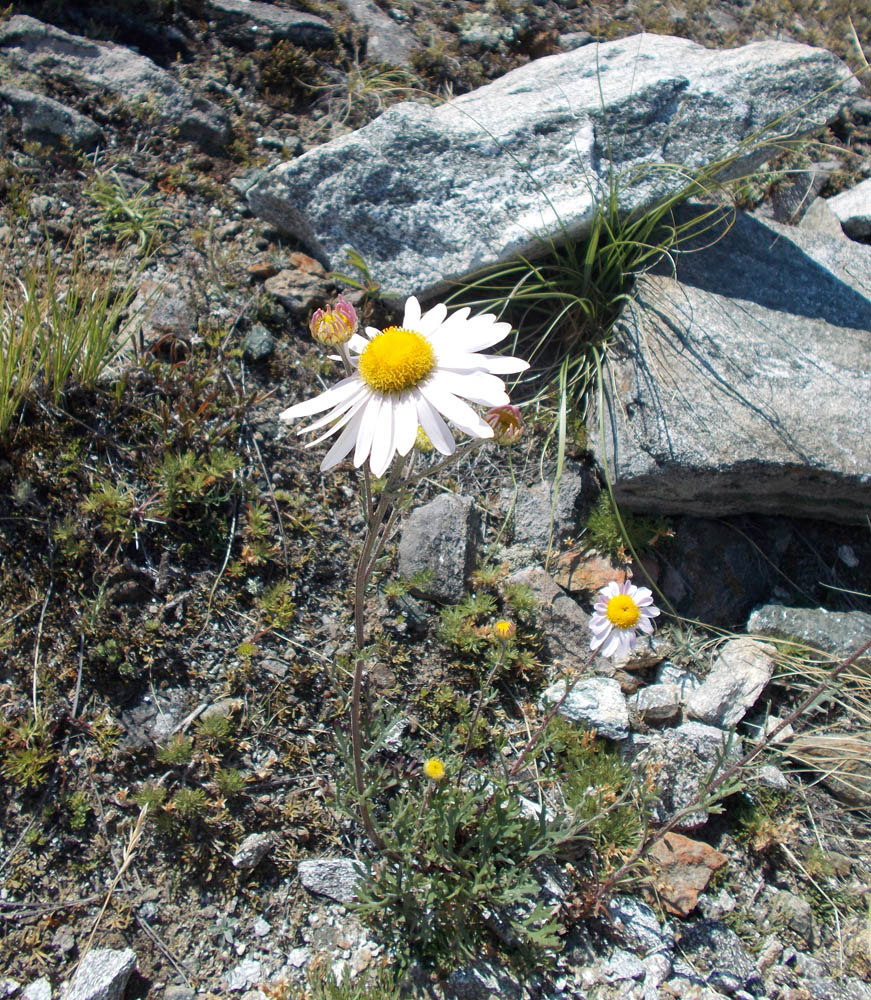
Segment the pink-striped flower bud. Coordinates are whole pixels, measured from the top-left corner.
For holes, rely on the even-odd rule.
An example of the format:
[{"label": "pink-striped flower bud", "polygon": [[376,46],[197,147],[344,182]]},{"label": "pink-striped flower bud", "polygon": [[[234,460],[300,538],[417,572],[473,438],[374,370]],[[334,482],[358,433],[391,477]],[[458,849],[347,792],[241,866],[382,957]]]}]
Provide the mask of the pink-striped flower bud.
[{"label": "pink-striped flower bud", "polygon": [[483,418],[493,429],[495,442],[500,445],[512,445],[518,442],[524,433],[524,427],[519,408],[511,404],[507,404],[493,408],[487,411]]},{"label": "pink-striped flower bud", "polygon": [[355,308],[340,294],[334,306],[328,306],[324,309],[317,309],[312,316],[310,323],[310,328],[313,338],[319,343],[329,346],[335,346],[346,343],[351,339],[358,327],[358,319]]}]

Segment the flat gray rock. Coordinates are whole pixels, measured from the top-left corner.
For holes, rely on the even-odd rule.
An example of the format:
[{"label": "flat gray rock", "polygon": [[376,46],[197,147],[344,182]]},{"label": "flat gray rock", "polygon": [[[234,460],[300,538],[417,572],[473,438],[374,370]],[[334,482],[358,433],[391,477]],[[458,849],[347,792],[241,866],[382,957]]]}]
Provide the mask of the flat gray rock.
[{"label": "flat gray rock", "polygon": [[6,86],[0,88],[0,98],[8,104],[16,116],[21,119],[23,135],[29,140],[52,146],[64,139],[72,148],[90,152],[103,140],[102,130],[92,119],[49,97],[16,87]]},{"label": "flat gray rock", "polygon": [[[481,539],[481,521],[479,512],[470,499],[446,493],[415,509],[409,514],[403,527],[398,552],[399,575],[406,579],[418,578],[413,585],[416,593],[434,600],[454,604],[462,598],[470,575],[474,568]],[[420,574],[426,574],[426,580],[420,580]]]},{"label": "flat gray rock", "polygon": [[416,46],[415,38],[409,31],[391,19],[371,0],[339,0],[347,11],[366,31],[366,56],[371,60],[396,65],[409,65],[411,52]]},{"label": "flat gray rock", "polygon": [[[281,231],[302,240],[312,254],[339,267],[349,246],[357,249],[389,298],[431,297],[477,270],[541,249],[543,239],[581,236],[589,230],[596,202],[615,173],[623,177],[621,208],[635,209],[684,184],[686,174],[726,155],[778,119],[777,133],[802,133],[828,122],[857,85],[845,65],[826,51],[792,43],[765,41],[726,51],[711,50],[682,38],[644,34],[534,60],[486,86],[437,107],[411,103],[397,104],[361,130],[338,138],[272,170],[246,192],[251,210]],[[771,155],[770,147],[743,159],[733,169],[741,171]],[[681,171],[639,169],[645,165],[681,164]]]},{"label": "flat gray rock", "polygon": [[[586,729],[594,730],[598,735],[611,740],[625,740],[629,734],[629,716],[626,700],[617,681],[611,678],[590,677],[581,680],[574,686],[560,706],[558,713],[566,719]],[[560,680],[546,689],[542,696],[542,702],[545,707],[555,704],[562,698],[566,688],[566,681]]]},{"label": "flat gray rock", "polygon": [[[724,758],[724,750],[728,736],[724,730],[697,722],[686,722],[676,727],[647,734],[633,734],[621,747],[628,756],[634,758],[633,765],[641,775],[650,777],[659,796],[652,810],[653,822],[658,825],[664,824],[695,801],[701,788],[719,773],[740,758],[742,752],[740,739],[734,738]],[[708,818],[707,810],[700,808],[687,813],[679,822],[677,830],[689,830],[703,826]]]},{"label": "flat gray rock", "polygon": [[729,640],[722,647],[709,673],[699,687],[691,693],[687,701],[687,712],[689,716],[707,724],[726,729],[738,723],[756,702],[762,691],[773,675],[776,648],[769,644],[741,637]]},{"label": "flat gray rock", "polygon": [[97,42],[70,33],[25,15],[16,15],[0,27],[0,52],[13,67],[43,74],[50,78],[86,84],[109,91],[134,106],[143,102],[146,109],[177,129],[180,138],[197,143],[207,151],[222,151],[230,137],[229,123],[223,111],[212,103],[189,93],[170,73],[161,69],[149,59],[123,46],[108,42]]},{"label": "flat gray rock", "polygon": [[826,204],[840,222],[844,232],[854,239],[866,239],[871,237],[871,177],[854,187],[826,200]]},{"label": "flat gray rock", "polygon": [[509,576],[508,583],[529,586],[538,601],[537,624],[545,634],[551,661],[579,665],[591,659],[590,648],[589,616],[553,579],[541,566],[535,565],[518,570]]},{"label": "flat gray rock", "polygon": [[136,965],[136,955],[131,948],[121,950],[111,949],[93,949],[87,952],[78,968],[64,1000],[118,1000],[122,997],[129,978]]},{"label": "flat gray rock", "polygon": [[531,487],[520,487],[514,508],[514,540],[516,544],[531,547],[542,553],[546,552],[551,541],[556,544],[570,535],[576,534],[579,528],[580,511],[584,493],[591,493],[592,484],[581,469],[566,468],[559,480],[555,497],[553,480],[537,483]]},{"label": "flat gray rock", "polygon": [[322,18],[307,11],[293,10],[254,0],[207,0],[207,6],[230,26],[230,36],[228,40],[252,47],[264,47],[275,41],[284,39],[305,47],[314,47],[331,44],[334,34],[331,25]]},{"label": "flat gray rock", "polygon": [[298,865],[298,872],[303,886],[311,892],[328,897],[343,904],[356,901],[356,890],[361,877],[361,869],[358,863],[352,859],[340,858],[322,858],[302,861]]},{"label": "flat gray rock", "polygon": [[[754,634],[789,639],[803,643],[844,660],[871,638],[871,615],[860,611],[836,612],[824,609],[792,608],[779,605],[765,605],[753,611],[747,622],[747,631]],[[871,666],[871,651],[859,659],[859,665]]]},{"label": "flat gray rock", "polygon": [[[605,410],[593,417],[589,437],[614,484],[615,499],[623,506],[669,514],[687,513],[706,517],[751,512],[863,523],[871,502],[871,425],[868,414],[868,369],[871,346],[871,248],[770,223],[739,213],[731,229],[706,250],[678,255],[677,278],[652,274],[641,281],[637,296],[619,320],[615,362],[607,379]],[[677,215],[679,223],[700,209],[686,205]],[[604,423],[604,450],[600,444],[599,419]]]}]

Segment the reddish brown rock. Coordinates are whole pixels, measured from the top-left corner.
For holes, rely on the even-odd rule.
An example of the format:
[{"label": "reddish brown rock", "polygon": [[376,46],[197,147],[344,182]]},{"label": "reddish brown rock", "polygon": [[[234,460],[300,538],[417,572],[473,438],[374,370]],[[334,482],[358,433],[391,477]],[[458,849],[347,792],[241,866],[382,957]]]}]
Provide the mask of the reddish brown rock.
[{"label": "reddish brown rock", "polygon": [[659,898],[667,911],[675,915],[688,916],[697,904],[699,895],[707,886],[713,873],[725,865],[728,860],[725,855],[703,842],[697,841],[677,833],[669,833],[650,849],[649,856],[654,865],[653,885]]},{"label": "reddish brown rock", "polygon": [[259,260],[250,265],[247,270],[250,281],[264,281],[277,274],[279,269],[271,260]]},{"label": "reddish brown rock", "polygon": [[624,569],[614,565],[609,558],[593,550],[568,550],[557,557],[554,567],[553,575],[556,582],[570,593],[587,592],[596,592],[612,581],[622,584],[628,576]]}]

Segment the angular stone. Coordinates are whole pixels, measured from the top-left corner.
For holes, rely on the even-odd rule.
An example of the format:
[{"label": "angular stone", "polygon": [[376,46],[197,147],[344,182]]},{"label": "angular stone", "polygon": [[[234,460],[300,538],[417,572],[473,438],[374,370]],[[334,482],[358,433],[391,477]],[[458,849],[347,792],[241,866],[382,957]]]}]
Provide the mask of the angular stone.
[{"label": "angular stone", "polygon": [[663,684],[674,685],[677,689],[681,704],[685,704],[691,693],[702,684],[702,679],[694,672],[680,668],[666,660],[658,669],[656,675],[656,684]]},{"label": "angular stone", "polygon": [[79,84],[84,83],[107,90],[133,105],[144,100],[146,108],[177,129],[181,138],[198,143],[207,151],[221,152],[230,138],[230,128],[225,113],[214,104],[192,95],[169,73],[161,69],[150,60],[123,46],[108,42],[98,42],[74,35],[25,15],[16,15],[0,27],[0,50],[12,66]]},{"label": "angular stone", "polygon": [[816,934],[813,913],[810,903],[801,897],[786,890],[778,890],[771,903],[769,914],[769,920],[776,926],[781,924],[799,935],[809,946],[813,945]]},{"label": "angular stone", "polygon": [[545,634],[551,659],[562,664],[592,662],[590,648],[589,615],[557,585],[551,576],[540,566],[532,566],[517,571],[510,576],[507,582],[530,586],[538,601],[537,624]]},{"label": "angular stone", "polygon": [[316,47],[331,44],[334,34],[331,25],[322,18],[306,11],[293,10],[254,0],[207,0],[207,5],[215,12],[226,27],[222,33],[227,40],[248,47],[262,48],[273,42],[284,39],[305,47]]},{"label": "angular stone", "polygon": [[22,1000],[51,1000],[52,994],[51,986],[47,978],[42,977],[27,985],[22,992]]},{"label": "angular stone", "polygon": [[121,1000],[129,978],[136,964],[136,955],[131,948],[121,950],[107,949],[92,949],[86,953],[63,1000]]},{"label": "angular stone", "polygon": [[[636,297],[620,318],[616,350],[625,352],[608,381],[603,412],[594,415],[589,435],[601,464],[608,469],[617,502],[631,509],[710,516],[755,512],[849,522],[865,520],[871,496],[871,436],[867,432],[867,369],[871,335],[871,257],[865,247],[738,214],[730,230],[712,243],[712,232],[705,232],[706,249],[677,256],[677,278],[652,274],[639,283]],[[678,226],[699,212],[699,207],[684,207],[675,215]]]},{"label": "angular stone", "polygon": [[410,55],[416,44],[414,36],[406,29],[391,19],[371,0],[339,0],[348,12],[366,31],[366,56],[371,60],[396,65],[409,65]]},{"label": "angular stone", "polygon": [[257,833],[252,833],[243,840],[236,850],[232,860],[233,866],[238,869],[250,870],[256,867],[271,850],[275,842],[274,837],[269,834]]},{"label": "angular stone", "polygon": [[643,687],[628,699],[628,705],[630,712],[634,712],[645,721],[652,722],[659,722],[671,719],[676,715],[679,710],[681,702],[679,690],[676,684],[654,684]]},{"label": "angular stone", "polygon": [[249,362],[255,363],[266,360],[275,352],[275,340],[271,333],[261,324],[255,324],[249,331],[245,337],[242,346],[244,359]]},{"label": "angular stone", "polygon": [[776,647],[752,639],[736,638],[723,644],[710,672],[696,690],[687,698],[687,711],[690,717],[726,730],[738,723],[755,703],[762,691],[773,675]]},{"label": "angular stone", "polygon": [[[558,710],[564,718],[587,729],[595,730],[598,735],[611,740],[625,740],[629,734],[629,718],[626,700],[617,681],[609,678],[591,677],[581,680],[573,687]],[[549,706],[559,701],[566,689],[566,681],[560,680],[546,689],[542,696],[543,706]]]},{"label": "angular stone", "polygon": [[614,565],[611,559],[593,550],[580,551],[568,550],[558,555],[554,565],[554,578],[559,585],[571,593],[595,593],[612,581],[621,584],[628,578],[625,570]]},{"label": "angular stone", "polygon": [[411,512],[403,526],[398,552],[400,577],[411,579],[423,573],[428,574],[423,582],[415,582],[415,593],[433,600],[448,603],[456,603],[462,598],[468,580],[474,568],[481,539],[481,522],[478,510],[470,499],[445,493]]},{"label": "angular stone", "polygon": [[859,240],[865,240],[871,237],[871,177],[854,187],[828,199],[826,203],[828,207],[839,220],[844,232],[852,238]]},{"label": "angular stone", "polygon": [[[838,659],[845,659],[857,651],[871,636],[871,615],[860,611],[836,612],[823,609],[793,608],[776,605],[765,605],[754,610],[747,621],[747,631],[757,635],[777,637],[802,643],[829,654]],[[856,665],[865,669],[871,667],[871,650],[856,660]]]},{"label": "angular stone", "polygon": [[647,955],[669,953],[674,947],[674,933],[669,925],[662,926],[653,909],[645,903],[631,896],[614,896],[607,903],[610,919],[614,928],[632,949],[641,954]]},{"label": "angular stone", "polygon": [[551,541],[555,544],[569,535],[576,533],[578,529],[579,510],[585,488],[585,478],[582,472],[566,469],[559,480],[555,497],[553,481],[538,483],[532,487],[523,487],[519,490],[514,510],[514,544],[530,546],[542,552],[546,552]]},{"label": "angular stone", "polygon": [[7,103],[22,122],[22,131],[26,139],[55,147],[63,139],[73,148],[91,152],[103,139],[103,131],[92,119],[51,98],[19,88],[6,86],[0,88],[0,98]]},{"label": "angular stone", "polygon": [[[728,734],[722,730],[696,722],[686,722],[674,728],[645,734],[633,734],[624,745],[625,754],[634,758],[633,766],[651,779],[660,798],[652,808],[653,821],[658,825],[664,824],[695,801],[702,787],[740,758],[742,751],[740,739],[734,738],[724,756],[724,750]],[[677,828],[683,830],[699,828],[707,821],[707,810],[700,808],[687,813],[680,821]]]},{"label": "angular stone", "polygon": [[707,844],[676,833],[670,832],[652,846],[648,854],[657,866],[654,881],[655,891],[669,913],[685,917],[694,910],[700,893],[707,887],[712,875],[727,863],[727,857]]},{"label": "angular stone", "polygon": [[298,864],[298,873],[304,887],[314,893],[326,896],[342,903],[349,903],[356,900],[356,890],[361,877],[361,867],[354,859],[336,858],[322,858],[302,861]]},{"label": "angular stone", "polygon": [[291,313],[304,319],[327,298],[328,283],[323,276],[299,269],[283,269],[265,281],[264,286],[265,290],[276,299]]},{"label": "angular stone", "polygon": [[756,994],[755,986],[761,985],[754,961],[735,932],[724,923],[713,920],[703,920],[684,927],[678,943],[679,949],[687,958],[695,972],[703,976],[706,983],[713,988],[729,994],[745,988]]},{"label": "angular stone", "polygon": [[[716,52],[685,39],[646,34],[536,59],[479,89],[438,106],[404,103],[393,106],[363,129],[332,141],[272,170],[246,193],[253,212],[339,266],[349,245],[362,254],[376,281],[397,301],[411,294],[430,298],[474,272],[523,254],[538,254],[547,238],[580,237],[589,231],[596,205],[615,173],[626,179],[620,186],[621,209],[636,210],[685,183],[686,174],[730,153],[776,118],[789,133],[809,131],[833,118],[847,94],[858,88],[845,65],[823,50],[773,40]],[[732,169],[741,172],[772,153],[761,143]],[[681,171],[641,168],[679,162]],[[810,109],[808,95],[819,96]],[[825,89],[840,83],[840,92]]]}]

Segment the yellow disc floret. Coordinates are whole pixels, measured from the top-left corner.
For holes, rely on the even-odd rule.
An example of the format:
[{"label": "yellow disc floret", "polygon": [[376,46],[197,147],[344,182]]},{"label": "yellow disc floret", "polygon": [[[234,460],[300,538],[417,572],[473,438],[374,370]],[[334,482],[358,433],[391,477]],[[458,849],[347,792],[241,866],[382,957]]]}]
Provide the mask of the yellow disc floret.
[{"label": "yellow disc floret", "polygon": [[423,771],[426,777],[435,782],[439,782],[445,779],[446,775],[446,769],[443,761],[438,758],[430,758],[423,763]]},{"label": "yellow disc floret", "polygon": [[610,598],[607,605],[605,613],[608,620],[617,628],[626,629],[634,627],[637,623],[641,615],[640,609],[632,597],[627,594],[620,594]]},{"label": "yellow disc floret", "polygon": [[388,327],[371,340],[362,353],[359,360],[359,373],[363,380],[378,393],[385,395],[396,395],[425,381],[435,368],[436,360],[432,346],[424,336],[412,330],[398,327]]}]

